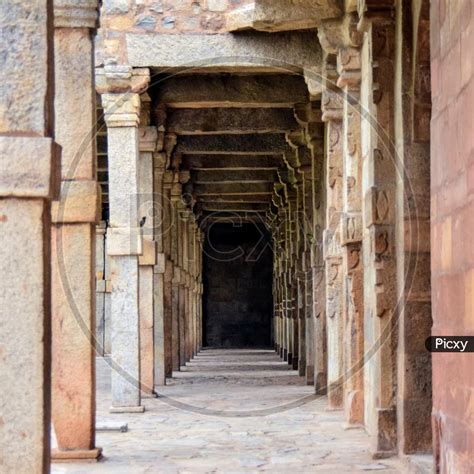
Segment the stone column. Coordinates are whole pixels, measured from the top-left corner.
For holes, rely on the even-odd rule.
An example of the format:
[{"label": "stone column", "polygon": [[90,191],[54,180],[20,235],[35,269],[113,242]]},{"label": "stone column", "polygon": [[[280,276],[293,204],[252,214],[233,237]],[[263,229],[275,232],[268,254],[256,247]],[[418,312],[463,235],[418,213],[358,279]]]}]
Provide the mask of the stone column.
[{"label": "stone column", "polygon": [[173,370],[180,370],[181,360],[180,333],[180,270],[178,258],[179,254],[180,235],[180,230],[178,214],[178,204],[181,198],[181,184],[177,181],[178,177],[176,171],[173,175],[173,180],[170,193],[171,201],[171,258],[173,267],[172,284],[172,319],[173,351]]},{"label": "stone column", "polygon": [[171,330],[171,311],[170,274],[167,270],[166,255],[164,251],[164,235],[167,231],[167,224],[165,220],[165,208],[168,204],[164,192],[164,178],[166,162],[166,156],[162,151],[154,154],[154,194],[153,201],[155,220],[154,239],[156,243],[157,256],[154,268],[154,325],[155,359],[154,363],[155,385],[165,385],[167,377],[172,376]]},{"label": "stone column", "polygon": [[166,364],[166,376],[171,378],[173,369],[179,370],[179,362],[176,362],[178,355],[176,348],[175,335],[175,329],[173,325],[173,268],[172,253],[173,217],[171,197],[171,190],[173,182],[173,172],[169,170],[165,170],[163,176],[163,192],[162,196],[163,216],[163,223],[161,230],[165,262],[164,285],[164,308],[166,352],[165,358]]},{"label": "stone column", "polygon": [[362,424],[364,419],[363,400],[363,374],[364,340],[363,336],[364,294],[364,273],[362,259],[362,176],[360,103],[360,53],[358,48],[347,47],[340,49],[338,56],[338,67],[339,77],[337,85],[344,90],[343,122],[343,205],[344,211],[342,233],[344,285],[343,312],[344,316],[344,404],[346,421],[351,425]]},{"label": "stone column", "polygon": [[108,133],[109,192],[110,198],[110,232],[107,244],[108,254],[111,258],[111,277],[112,283],[111,312],[112,334],[112,403],[111,412],[143,412],[145,408],[141,405],[140,386],[139,302],[139,279],[138,256],[142,254],[142,238],[138,213],[138,188],[139,142],[138,128],[140,113],[140,93],[147,87],[149,80],[149,70],[140,69],[132,70],[124,65],[98,71],[96,77],[98,93],[101,93]]},{"label": "stone column", "polygon": [[53,84],[50,80],[53,72],[53,38],[50,20],[53,14],[50,2],[23,2],[15,0],[7,0],[0,3],[0,27],[2,31],[0,81],[0,230],[2,244],[0,248],[0,316],[2,323],[0,334],[0,351],[2,355],[2,389],[0,394],[2,463],[2,473],[49,473],[50,406],[50,321],[51,315],[50,280],[51,276],[50,247],[51,243],[50,200],[58,197],[60,174],[59,151],[53,141]]},{"label": "stone column", "polygon": [[367,32],[364,36],[362,51],[361,107],[366,111],[362,119],[363,199],[363,228],[364,292],[364,350],[367,360],[364,366],[364,415],[366,428],[372,438],[372,451],[375,457],[385,457],[396,452],[396,424],[395,393],[396,364],[393,341],[397,298],[396,291],[395,226],[395,206],[396,172],[392,139],[394,135],[393,93],[394,26],[389,13],[385,21],[366,24]]},{"label": "stone column", "polygon": [[71,0],[55,1],[54,49],[55,53],[55,137],[62,148],[61,185],[60,200],[52,206],[52,379],[53,383],[52,400],[52,419],[59,448],[52,453],[53,460],[97,460],[100,456],[100,449],[95,448],[95,296],[95,228],[98,217],[99,206],[94,133],[96,116],[95,95],[93,84],[93,45],[91,33],[95,28],[97,20],[97,1],[80,2]]},{"label": "stone column", "polygon": [[343,288],[342,252],[341,241],[342,219],[343,204],[342,199],[343,178],[342,99],[334,85],[337,75],[335,68],[335,58],[327,54],[325,68],[325,85],[322,98],[323,119],[326,123],[326,134],[327,168],[326,172],[327,200],[326,227],[324,231],[324,252],[326,283],[326,309],[328,364],[328,402],[330,408],[342,408],[343,398]]},{"label": "stone column", "polygon": [[[139,146],[140,154],[138,170],[139,210],[139,218],[142,223],[142,253],[139,257],[139,310],[140,332],[140,381],[143,394],[152,395],[155,383],[155,373],[163,384],[164,375],[163,363],[160,364],[161,372],[154,362],[161,361],[158,354],[155,355],[155,348],[160,352],[160,347],[155,346],[155,334],[160,334],[159,327],[155,328],[155,321],[162,325],[162,320],[158,319],[160,314],[154,315],[156,292],[154,285],[154,268],[156,264],[156,242],[154,238],[155,219],[154,188],[154,171],[153,154],[156,150],[157,142],[157,131],[155,127],[141,126],[139,130]],[[144,105],[142,96],[142,109]]]}]

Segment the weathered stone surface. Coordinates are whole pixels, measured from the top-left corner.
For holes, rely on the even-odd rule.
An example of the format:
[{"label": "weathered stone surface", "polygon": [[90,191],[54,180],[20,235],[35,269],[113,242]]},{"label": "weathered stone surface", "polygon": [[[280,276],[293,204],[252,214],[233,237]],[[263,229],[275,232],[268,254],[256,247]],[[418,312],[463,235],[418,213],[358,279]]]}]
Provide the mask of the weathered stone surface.
[{"label": "weathered stone surface", "polygon": [[47,321],[50,317],[49,310],[45,311],[49,304],[49,285],[44,284],[49,272],[49,223],[43,214],[48,211],[42,200],[0,199],[0,230],[2,237],[0,268],[2,283],[0,291],[2,329],[0,333],[0,343],[2,362],[3,389],[0,396],[0,404],[2,416],[1,441],[3,451],[2,458],[2,470],[6,472],[33,472],[47,469],[47,459],[45,455],[49,448],[49,425],[48,420],[50,400],[50,361],[43,343],[50,338]]},{"label": "weathered stone surface", "polygon": [[218,134],[225,133],[229,134],[262,133],[275,133],[288,131],[296,129],[298,126],[291,110],[285,109],[208,108],[209,109],[176,109],[168,111],[166,123],[167,130],[178,135],[199,135]]},{"label": "weathered stone surface", "polygon": [[61,27],[76,28],[94,28],[97,26],[98,18],[98,7],[97,0],[54,0],[54,26],[57,28]]},{"label": "weathered stone surface", "polygon": [[9,196],[46,198],[54,196],[59,188],[59,178],[58,161],[55,157],[56,150],[52,139],[47,137],[15,137],[1,136],[0,141],[0,166],[1,172],[0,195],[4,197]]},{"label": "weathered stone surface", "polygon": [[168,79],[161,84],[158,91],[158,101],[170,107],[188,108],[221,107],[292,107],[295,103],[307,101],[308,95],[304,82],[300,77],[291,75],[229,76],[230,77],[212,75],[205,77],[179,76]]},{"label": "weathered stone surface", "polygon": [[112,408],[126,412],[130,410],[142,410],[139,387],[140,383],[139,362],[139,306],[138,293],[139,289],[138,276],[138,260],[136,256],[115,256],[111,261],[111,277],[113,288],[111,303],[112,323],[112,351],[111,358],[114,368],[112,375]]},{"label": "weathered stone surface", "polygon": [[183,136],[179,138],[176,148],[176,153],[189,154],[222,154],[263,155],[283,153],[289,148],[283,134],[248,134],[246,135],[225,135],[205,137],[199,136]]},{"label": "weathered stone surface", "polygon": [[52,14],[45,1],[35,2],[23,2],[19,0],[8,0],[1,3],[0,18],[0,24],[3,36],[0,51],[4,59],[0,73],[0,94],[2,101],[0,108],[0,134],[34,134],[38,136],[47,135],[51,130],[50,117],[45,116],[45,110],[49,110],[52,90],[48,80],[52,65],[51,56],[52,37],[48,30],[47,15]]},{"label": "weathered stone surface", "polygon": [[[244,32],[237,35],[220,35],[168,34],[152,35],[129,33],[125,35],[128,63],[134,67],[145,67],[178,68],[189,67],[217,71],[242,71],[255,69],[262,71],[275,71],[282,67],[291,71],[298,71],[304,66],[316,66],[320,64],[321,55],[320,49],[315,40],[314,32],[292,33],[280,33],[272,35],[267,35],[263,33],[250,33]],[[193,44],[193,48],[189,48],[189,44]]]},{"label": "weathered stone surface", "polygon": [[[93,263],[95,233],[91,223],[76,225],[61,225],[53,226],[52,239],[52,286],[54,290],[52,300],[53,380],[52,417],[59,448],[63,451],[74,450],[87,451],[95,447],[94,431],[95,421],[95,405],[94,336],[93,313],[95,290],[92,284],[94,276]],[[77,458],[77,454],[69,453],[71,458]],[[69,429],[74,423],[74,430]]]}]

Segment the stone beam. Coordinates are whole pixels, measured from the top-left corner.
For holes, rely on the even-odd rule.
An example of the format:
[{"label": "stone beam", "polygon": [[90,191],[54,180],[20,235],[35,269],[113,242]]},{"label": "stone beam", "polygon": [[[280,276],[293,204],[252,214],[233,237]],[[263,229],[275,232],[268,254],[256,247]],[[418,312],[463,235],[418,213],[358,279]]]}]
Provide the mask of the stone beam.
[{"label": "stone beam", "polygon": [[264,155],[282,153],[289,150],[289,146],[286,141],[284,134],[250,134],[246,135],[227,135],[203,137],[201,136],[189,136],[179,137],[175,152],[185,154],[210,154],[255,155]]},{"label": "stone beam", "polygon": [[237,170],[245,170],[249,169],[256,170],[275,170],[280,167],[284,166],[283,160],[281,155],[215,155],[185,155],[182,160],[182,168],[191,170],[195,169],[204,170],[220,170],[225,169],[230,171]]},{"label": "stone beam", "polygon": [[223,169],[216,171],[196,171],[192,173],[193,183],[197,184],[204,183],[230,182],[228,183],[241,182],[245,183],[248,182],[274,182],[276,178],[276,171],[262,170],[255,170],[233,171]]},{"label": "stone beam", "polygon": [[273,183],[269,182],[246,183],[237,182],[233,183],[217,183],[195,184],[192,191],[198,196],[227,195],[247,195],[251,196],[256,195],[266,195],[271,196],[273,189]]},{"label": "stone beam", "polygon": [[264,72],[284,69],[292,71],[300,71],[306,66],[318,66],[321,61],[321,50],[314,36],[314,32],[280,33],[272,35],[255,32],[243,32],[238,35],[214,34],[164,34],[154,35],[147,33],[126,33],[125,38],[128,63],[133,67],[151,67],[182,70],[186,68],[193,68],[193,72],[201,71],[226,72],[260,71]]},{"label": "stone beam", "polygon": [[223,203],[230,204],[270,204],[270,196],[265,194],[255,195],[227,194],[229,195],[211,195],[207,196],[203,195],[199,196],[199,202],[205,204],[225,204]]},{"label": "stone beam", "polygon": [[214,108],[218,107],[233,108],[251,107],[284,108],[292,107],[296,103],[307,102],[309,96],[308,91],[303,79],[299,76],[294,75],[226,76],[176,76],[165,80],[159,85],[157,93],[157,101],[171,108]]},{"label": "stone beam", "polygon": [[256,0],[256,1],[230,12],[227,16],[227,25],[228,31],[237,31],[247,29],[253,29],[261,31],[273,32],[304,29],[315,28],[325,19],[337,17],[342,14],[341,3],[337,0],[293,0],[291,3],[286,0]]},{"label": "stone beam", "polygon": [[291,110],[287,108],[276,109],[265,108],[261,109],[247,108],[208,108],[206,109],[173,109],[168,112],[166,126],[168,132],[180,135],[199,135],[226,134],[267,133],[275,133],[289,131],[297,129],[298,125]]},{"label": "stone beam", "polygon": [[201,208],[205,211],[216,212],[224,211],[231,212],[242,212],[240,211],[251,212],[266,211],[269,207],[269,202],[264,202],[258,203],[252,202],[230,203],[220,202],[214,203],[203,203]]}]

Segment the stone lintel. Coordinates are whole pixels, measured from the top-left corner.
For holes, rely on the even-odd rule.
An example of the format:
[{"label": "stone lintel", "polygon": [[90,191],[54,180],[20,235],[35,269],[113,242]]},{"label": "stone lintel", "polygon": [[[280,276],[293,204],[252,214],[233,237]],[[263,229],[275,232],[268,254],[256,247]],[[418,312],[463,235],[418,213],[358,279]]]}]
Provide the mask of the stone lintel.
[{"label": "stone lintel", "polygon": [[192,172],[194,184],[221,183],[230,182],[232,183],[237,181],[245,183],[250,182],[274,182],[276,178],[276,171],[272,170],[253,170],[231,171],[224,169],[221,170],[213,171],[208,170],[204,171],[201,170]]},{"label": "stone lintel", "polygon": [[98,4],[97,0],[54,0],[54,26],[57,28],[87,28],[94,29],[97,27],[98,19]]},{"label": "stone lintel", "polygon": [[282,67],[290,72],[300,72],[304,66],[319,66],[321,59],[321,51],[313,31],[268,34],[251,31],[237,34],[194,34],[190,33],[172,34],[128,33],[125,36],[128,63],[133,67],[154,67],[170,70],[192,68],[193,72],[200,71],[225,72],[281,72]]},{"label": "stone lintel", "polygon": [[100,188],[96,181],[90,180],[78,180],[74,181],[65,181],[61,182],[60,201],[53,201],[51,209],[52,223],[97,223],[100,212]]},{"label": "stone lintel", "polygon": [[217,171],[259,170],[275,170],[284,165],[281,154],[269,155],[235,155],[225,154],[221,156],[217,154],[205,155],[194,154],[183,156],[182,165],[183,169]]},{"label": "stone lintel", "polygon": [[289,145],[286,143],[284,134],[248,134],[246,135],[219,135],[206,137],[198,136],[185,136],[179,137],[176,152],[184,154],[214,154],[263,155],[283,153],[289,149]]},{"label": "stone lintel", "polygon": [[271,195],[273,190],[273,182],[250,183],[246,183],[234,182],[236,183],[214,184],[216,183],[200,184],[194,186],[194,191],[198,197],[202,196],[225,195],[237,195],[235,194],[252,196],[261,195]]},{"label": "stone lintel", "polygon": [[53,449],[51,452],[51,458],[52,462],[57,463],[63,463],[86,462],[98,462],[102,455],[102,448],[94,448],[96,449],[84,450],[65,450]]},{"label": "stone lintel", "polygon": [[170,109],[167,116],[167,130],[178,135],[197,135],[228,134],[269,133],[280,133],[296,129],[298,126],[290,108],[206,108],[204,109]]},{"label": "stone lintel", "polygon": [[0,167],[1,171],[0,192],[0,197],[42,198],[47,199],[56,198],[59,193],[61,168],[60,163],[60,147],[53,142],[52,138],[46,137],[17,137],[1,136],[0,141]]},{"label": "stone lintel", "polygon": [[291,108],[296,103],[307,101],[309,97],[306,85],[301,77],[296,75],[281,75],[264,75],[256,76],[250,75],[236,76],[177,76],[164,81],[158,91],[158,102],[172,108],[262,108]]},{"label": "stone lintel", "polygon": [[143,251],[141,229],[139,228],[128,228],[110,227],[107,242],[107,252],[109,256],[124,256],[141,255]]}]

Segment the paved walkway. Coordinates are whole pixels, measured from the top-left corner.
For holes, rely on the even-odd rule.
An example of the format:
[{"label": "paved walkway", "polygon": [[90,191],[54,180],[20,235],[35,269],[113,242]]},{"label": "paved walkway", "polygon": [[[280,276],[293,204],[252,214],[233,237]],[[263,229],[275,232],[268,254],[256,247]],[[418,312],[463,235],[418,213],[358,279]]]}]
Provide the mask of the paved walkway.
[{"label": "paved walkway", "polygon": [[104,459],[97,464],[55,464],[52,469],[53,473],[199,473],[250,473],[257,472],[288,473],[353,473],[375,471],[386,473],[400,473],[405,471],[396,460],[373,461],[368,452],[369,439],[362,429],[344,430],[342,412],[326,411],[326,400],[313,397],[313,388],[305,385],[304,380],[279,359],[273,351],[257,350],[204,350],[159,391],[159,398],[144,398],[145,414],[109,414],[110,400],[110,370],[104,359],[98,360],[98,421],[128,422],[129,432],[101,432],[97,434],[97,445],[103,447]]}]

